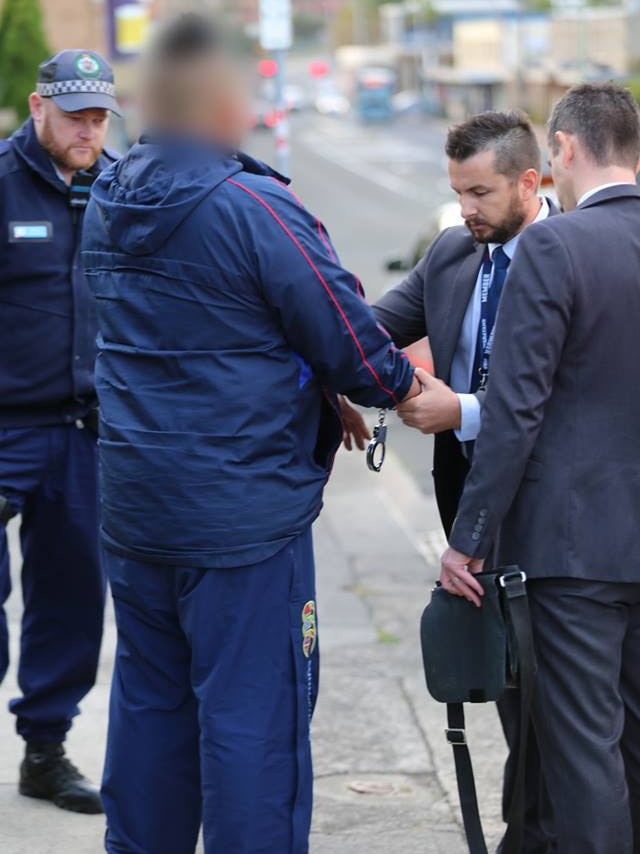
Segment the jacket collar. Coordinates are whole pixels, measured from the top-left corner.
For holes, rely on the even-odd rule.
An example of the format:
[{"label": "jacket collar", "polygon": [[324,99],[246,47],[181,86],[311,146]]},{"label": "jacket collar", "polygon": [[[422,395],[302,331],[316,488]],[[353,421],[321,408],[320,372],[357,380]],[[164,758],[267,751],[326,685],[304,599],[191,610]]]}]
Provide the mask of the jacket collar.
[{"label": "jacket collar", "polygon": [[588,198],[588,199],[578,206],[577,210],[581,210],[590,207],[599,205],[620,198],[640,198],[640,187],[630,184],[618,184],[598,191]]},{"label": "jacket collar", "polygon": [[[29,168],[58,191],[66,195],[69,191],[67,184],[59,177],[49,157],[38,141],[33,120],[29,119],[15,132],[11,138],[14,148],[18,156],[26,163]],[[101,155],[91,171],[97,174],[116,158],[111,153],[107,156]]]},{"label": "jacket collar", "polygon": [[241,164],[243,171],[250,173],[274,178],[284,184],[290,184],[290,179],[282,175],[266,164],[241,151],[233,149],[225,145],[177,132],[158,130],[150,128],[141,135],[139,143],[157,145],[171,151],[178,161],[186,155],[209,161],[213,158],[224,160],[234,159]]}]

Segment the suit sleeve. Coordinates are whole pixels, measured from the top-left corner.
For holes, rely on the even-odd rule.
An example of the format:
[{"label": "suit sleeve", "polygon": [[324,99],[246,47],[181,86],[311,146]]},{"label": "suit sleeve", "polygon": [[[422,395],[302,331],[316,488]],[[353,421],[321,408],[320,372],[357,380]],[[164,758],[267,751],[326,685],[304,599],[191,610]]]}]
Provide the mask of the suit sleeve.
[{"label": "suit sleeve", "polygon": [[472,468],[467,480],[449,543],[462,553],[475,557],[486,557],[495,539],[498,529],[515,498],[543,422],[545,406],[552,392],[554,378],[570,326],[573,300],[573,271],[569,255],[553,229],[546,222],[529,227],[523,235],[510,270],[497,318],[494,350],[492,355],[490,381],[482,408],[482,426],[475,448]]},{"label": "suit sleeve", "polygon": [[393,408],[406,396],[412,383],[413,370],[407,358],[396,348],[388,334],[379,326],[372,310],[366,303],[358,280],[341,266],[324,227],[291,194],[274,182],[258,190],[238,182],[236,186],[252,199],[251,222],[260,275],[260,286],[266,301],[276,313],[292,349],[308,363],[325,386],[334,393],[343,393],[361,405]]},{"label": "suit sleeve", "polygon": [[388,292],[374,304],[373,308],[378,320],[391,336],[398,347],[404,348],[428,335],[425,300],[424,294],[429,260],[433,252],[439,252],[438,245],[446,233],[446,229],[433,241],[426,254],[402,282]]},{"label": "suit sleeve", "polygon": [[423,286],[426,264],[426,255],[421,260],[401,283],[388,292],[372,306],[379,322],[388,332],[398,347],[405,347],[419,340],[427,335],[424,309]]}]

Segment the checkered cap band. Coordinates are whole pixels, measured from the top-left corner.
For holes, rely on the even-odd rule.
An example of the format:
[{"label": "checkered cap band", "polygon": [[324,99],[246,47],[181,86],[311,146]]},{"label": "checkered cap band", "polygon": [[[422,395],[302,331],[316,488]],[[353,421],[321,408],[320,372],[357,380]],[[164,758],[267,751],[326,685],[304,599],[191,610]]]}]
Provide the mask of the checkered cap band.
[{"label": "checkered cap band", "polygon": [[116,90],[114,84],[108,81],[102,80],[68,80],[49,83],[37,83],[37,92],[43,97],[50,97],[59,95],[83,93],[96,94],[104,94],[115,98]]}]

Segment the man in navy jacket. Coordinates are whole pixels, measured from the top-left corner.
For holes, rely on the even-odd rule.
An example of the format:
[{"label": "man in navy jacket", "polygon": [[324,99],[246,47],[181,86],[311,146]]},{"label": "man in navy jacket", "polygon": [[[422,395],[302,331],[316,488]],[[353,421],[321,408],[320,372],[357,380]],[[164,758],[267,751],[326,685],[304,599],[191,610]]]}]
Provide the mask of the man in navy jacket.
[{"label": "man in navy jacket", "polygon": [[79,239],[90,183],[115,157],[103,151],[109,111],[117,112],[112,71],[104,60],[92,51],[67,50],[45,61],[38,70],[37,91],[30,96],[31,119],[8,140],[0,140],[0,493],[3,510],[0,531],[0,681],[8,668],[8,632],[3,605],[10,592],[9,556],[4,524],[12,512],[22,514],[23,589],[24,609],[18,679],[22,696],[9,704],[17,719],[17,730],[27,743],[19,788],[23,795],[51,800],[59,807],[80,812],[101,812],[99,795],[64,756],[63,742],[81,700],[94,684],[101,642],[105,584],[98,556],[96,435],[90,420],[95,416],[94,372],[96,327],[94,303],[80,266]]},{"label": "man in navy jacket", "polygon": [[318,630],[311,532],[342,432],[337,401],[339,391],[368,406],[391,408],[419,390],[409,363],[378,326],[354,278],[340,266],[324,228],[289,191],[287,181],[262,164],[235,151],[246,122],[233,75],[207,20],[185,15],[159,34],[147,60],[145,90],[149,131],[121,162],[110,168],[97,180],[87,215],[83,259],[97,301],[100,332],[96,380],[101,407],[102,529],[119,630],[103,794],[108,823],[107,851],[117,853],[193,854],[202,820],[206,854],[306,854],[311,814],[312,778],[309,732],[318,681]]}]

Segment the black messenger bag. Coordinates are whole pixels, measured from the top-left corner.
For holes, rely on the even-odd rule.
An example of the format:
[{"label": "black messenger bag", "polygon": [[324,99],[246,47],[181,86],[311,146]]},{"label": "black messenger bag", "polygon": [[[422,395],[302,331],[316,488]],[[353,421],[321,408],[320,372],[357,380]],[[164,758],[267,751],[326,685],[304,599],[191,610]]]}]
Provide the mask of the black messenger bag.
[{"label": "black messenger bag", "polygon": [[433,590],[431,600],[424,611],[421,622],[421,639],[424,667],[428,691],[436,700],[447,704],[448,725],[445,738],[453,747],[461,809],[470,854],[488,854],[479,813],[472,763],[466,740],[464,703],[497,701],[509,688],[520,687],[520,736],[517,750],[515,782],[506,819],[508,825],[501,852],[505,854],[520,854],[523,842],[525,804],[525,761],[536,664],[524,574],[518,567],[512,566],[475,575],[485,592],[480,609],[462,597],[450,594],[439,585]]}]

